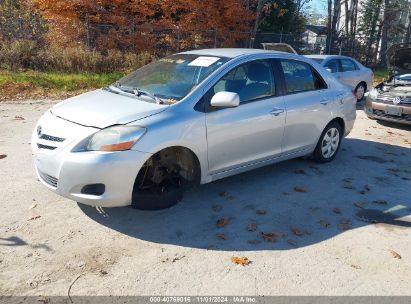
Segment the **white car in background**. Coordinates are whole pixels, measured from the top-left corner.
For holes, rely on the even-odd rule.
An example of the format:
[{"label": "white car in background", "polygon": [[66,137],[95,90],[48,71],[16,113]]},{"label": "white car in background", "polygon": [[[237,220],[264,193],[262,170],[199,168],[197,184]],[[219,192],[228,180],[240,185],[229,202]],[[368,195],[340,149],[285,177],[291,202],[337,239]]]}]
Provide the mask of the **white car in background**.
[{"label": "white car in background", "polygon": [[364,66],[360,63],[354,59],[350,57],[337,55],[306,55],[306,57],[311,59],[315,61],[324,67],[336,76],[339,81],[351,87],[356,95],[358,101],[362,100],[366,91],[373,88],[373,74],[372,70]]}]

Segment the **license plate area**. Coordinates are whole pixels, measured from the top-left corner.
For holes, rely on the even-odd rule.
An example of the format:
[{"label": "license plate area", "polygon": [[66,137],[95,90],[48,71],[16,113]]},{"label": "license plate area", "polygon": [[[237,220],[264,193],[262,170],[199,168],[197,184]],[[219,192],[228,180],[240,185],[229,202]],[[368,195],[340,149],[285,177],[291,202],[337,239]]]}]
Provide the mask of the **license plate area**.
[{"label": "license plate area", "polygon": [[401,107],[390,106],[386,106],[385,109],[385,113],[389,115],[398,116],[402,116],[403,110]]}]

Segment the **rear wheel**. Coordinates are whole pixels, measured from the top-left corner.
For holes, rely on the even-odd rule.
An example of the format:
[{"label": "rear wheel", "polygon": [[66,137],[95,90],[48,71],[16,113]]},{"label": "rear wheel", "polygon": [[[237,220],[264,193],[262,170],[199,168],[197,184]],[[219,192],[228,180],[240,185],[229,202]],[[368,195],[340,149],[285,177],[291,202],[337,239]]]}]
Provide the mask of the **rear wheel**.
[{"label": "rear wheel", "polygon": [[363,100],[366,90],[366,86],[362,81],[360,84],[359,83],[355,89],[355,93],[357,98],[357,102],[358,102],[362,100]]},{"label": "rear wheel", "polygon": [[327,126],[324,130],[318,142],[313,155],[313,160],[320,163],[324,163],[332,161],[335,157],[339,150],[342,138],[342,127],[338,122],[334,121],[327,125]]},{"label": "rear wheel", "polygon": [[132,203],[132,207],[144,210],[155,210],[168,208],[176,204],[182,200],[184,191],[191,186],[198,182],[199,178],[199,166],[198,161],[190,150],[182,148],[168,148],[155,154],[144,164],[137,177],[134,185]]}]

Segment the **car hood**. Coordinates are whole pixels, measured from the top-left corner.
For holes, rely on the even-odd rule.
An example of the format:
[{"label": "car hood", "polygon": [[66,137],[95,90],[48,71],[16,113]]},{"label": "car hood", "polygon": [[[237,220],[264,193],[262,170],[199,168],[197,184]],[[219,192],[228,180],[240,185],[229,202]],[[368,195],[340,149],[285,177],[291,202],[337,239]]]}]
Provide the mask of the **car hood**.
[{"label": "car hood", "polygon": [[89,92],[66,100],[54,106],[50,111],[55,115],[66,120],[79,124],[92,127],[103,128],[113,125],[120,124],[124,124],[157,114],[168,108],[168,105],[161,105],[144,101],[136,98],[114,93],[101,89]]},{"label": "car hood", "polygon": [[403,43],[397,44],[391,46],[387,51],[386,56],[387,66],[391,74],[395,74],[398,75],[407,73],[411,73],[411,43]]}]

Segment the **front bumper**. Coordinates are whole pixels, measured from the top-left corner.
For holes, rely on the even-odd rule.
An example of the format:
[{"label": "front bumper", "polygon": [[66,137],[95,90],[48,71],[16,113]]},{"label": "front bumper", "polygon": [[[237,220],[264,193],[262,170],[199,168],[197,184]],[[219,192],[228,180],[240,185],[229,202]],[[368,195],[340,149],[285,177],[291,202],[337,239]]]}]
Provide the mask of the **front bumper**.
[{"label": "front bumper", "polygon": [[[379,102],[371,99],[367,97],[364,109],[365,112],[368,117],[374,119],[387,121],[411,125],[411,105],[407,104],[402,104],[396,105],[392,104],[388,104],[384,102]],[[402,116],[391,115],[386,113],[386,107],[388,106],[393,107],[397,107],[402,109]]]},{"label": "front bumper", "polygon": [[[98,129],[81,126],[56,117],[49,113],[39,120],[43,132],[49,136],[44,139],[39,138],[37,131],[37,125],[32,137],[32,147],[36,171],[40,181],[52,191],[62,196],[80,203],[94,206],[109,207],[125,206],[131,204],[134,183],[140,169],[151,154],[133,150],[114,152],[89,151],[85,152],[72,152],[73,148],[82,140],[97,131]],[[84,191],[84,187],[97,184],[104,184],[104,192],[90,194],[90,191]],[[65,140],[60,143],[49,139],[61,138]]]}]

